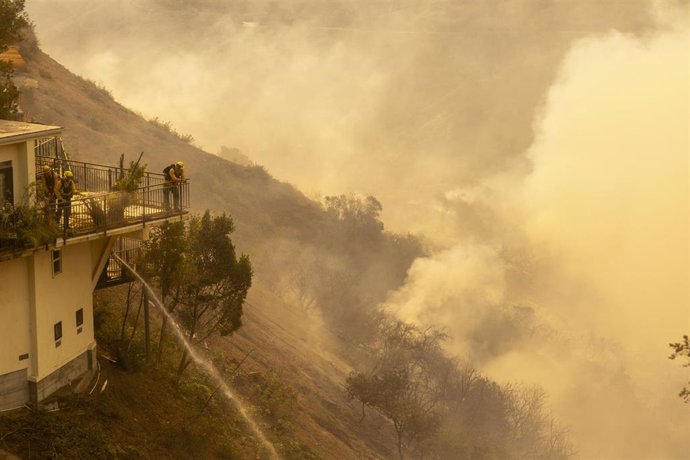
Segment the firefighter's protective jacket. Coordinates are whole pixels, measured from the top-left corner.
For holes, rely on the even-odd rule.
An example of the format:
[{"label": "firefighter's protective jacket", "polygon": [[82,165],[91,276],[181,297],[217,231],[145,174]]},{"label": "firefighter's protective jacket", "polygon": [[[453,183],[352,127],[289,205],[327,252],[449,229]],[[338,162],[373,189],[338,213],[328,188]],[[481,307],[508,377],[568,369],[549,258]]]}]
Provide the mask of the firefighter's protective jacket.
[{"label": "firefighter's protective jacket", "polygon": [[62,200],[67,199],[71,199],[74,194],[77,193],[77,188],[74,180],[70,179],[63,178],[57,182],[55,189],[55,193],[58,199]]},{"label": "firefighter's protective jacket", "polygon": [[57,176],[53,170],[48,172],[41,175],[41,181],[44,187],[45,192],[48,194],[54,194],[57,184],[58,180]]}]

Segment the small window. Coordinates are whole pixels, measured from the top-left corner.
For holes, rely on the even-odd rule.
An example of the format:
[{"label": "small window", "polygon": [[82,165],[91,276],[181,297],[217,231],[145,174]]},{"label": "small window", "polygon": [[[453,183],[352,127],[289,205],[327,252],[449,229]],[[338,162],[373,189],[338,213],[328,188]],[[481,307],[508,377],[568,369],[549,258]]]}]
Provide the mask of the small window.
[{"label": "small window", "polygon": [[81,333],[82,332],[83,320],[83,309],[78,309],[76,312],[76,319],[77,333]]},{"label": "small window", "polygon": [[62,261],[61,250],[53,250],[52,253],[52,259],[53,275],[56,275],[62,273]]},{"label": "small window", "polygon": [[54,324],[54,335],[55,345],[56,347],[60,346],[61,342],[62,334],[62,323],[60,320],[60,322]]}]

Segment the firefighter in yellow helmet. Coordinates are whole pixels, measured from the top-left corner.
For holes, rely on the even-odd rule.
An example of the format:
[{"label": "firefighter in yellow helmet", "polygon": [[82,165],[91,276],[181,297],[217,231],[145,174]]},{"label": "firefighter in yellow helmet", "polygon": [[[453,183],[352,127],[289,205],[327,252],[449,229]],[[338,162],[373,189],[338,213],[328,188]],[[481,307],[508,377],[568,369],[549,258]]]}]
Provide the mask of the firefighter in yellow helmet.
[{"label": "firefighter in yellow helmet", "polygon": [[181,209],[180,206],[181,184],[186,180],[184,169],[184,164],[181,160],[168,166],[163,171],[165,177],[164,192],[164,206],[166,210],[170,210],[170,195],[173,195],[174,210],[178,211]]},{"label": "firefighter in yellow helmet", "polygon": [[64,230],[66,231],[70,229],[69,221],[71,214],[71,202],[72,198],[77,191],[76,183],[74,181],[72,172],[68,170],[64,173],[64,177],[58,181],[55,188],[55,192],[58,202],[56,219],[59,224],[64,211]]}]

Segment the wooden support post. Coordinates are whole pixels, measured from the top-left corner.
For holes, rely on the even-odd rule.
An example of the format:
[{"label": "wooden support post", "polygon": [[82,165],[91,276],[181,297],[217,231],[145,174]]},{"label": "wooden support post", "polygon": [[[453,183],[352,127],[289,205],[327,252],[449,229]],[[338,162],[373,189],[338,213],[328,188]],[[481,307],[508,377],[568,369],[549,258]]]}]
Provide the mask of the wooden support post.
[{"label": "wooden support post", "polygon": [[144,286],[144,308],[145,342],[145,348],[146,360],[148,364],[150,361],[150,326],[149,305],[149,301],[147,292]]}]

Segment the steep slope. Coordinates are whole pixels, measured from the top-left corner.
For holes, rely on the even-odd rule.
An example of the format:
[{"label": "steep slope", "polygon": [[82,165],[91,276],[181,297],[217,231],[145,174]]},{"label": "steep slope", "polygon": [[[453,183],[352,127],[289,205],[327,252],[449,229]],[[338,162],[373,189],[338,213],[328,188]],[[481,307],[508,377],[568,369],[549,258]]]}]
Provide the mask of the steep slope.
[{"label": "steep slope", "polygon": [[219,347],[233,354],[243,356],[252,350],[246,365],[248,370],[254,369],[259,372],[270,371],[276,373],[296,390],[300,423],[295,423],[295,436],[315,451],[323,458],[394,458],[393,448],[395,444],[392,428],[386,420],[371,411],[367,411],[366,418],[360,422],[362,416],[360,404],[347,400],[343,385],[345,378],[351,369],[349,362],[361,360],[361,350],[348,347],[326,329],[305,318],[304,311],[283,303],[271,293],[259,287],[250,294],[250,305],[257,307],[248,309],[244,327],[230,340],[218,340]]},{"label": "steep slope", "polygon": [[230,212],[237,222],[237,237],[248,244],[255,244],[257,238],[267,238],[278,229],[285,236],[303,238],[310,227],[316,228],[324,216],[317,204],[305,197],[290,185],[274,180],[263,168],[240,166],[203,151],[181,140],[159,123],[152,123],[114,101],[106,90],[73,74],[36,48],[30,53],[25,71],[18,75],[24,83],[24,106],[28,121],[63,126],[65,130],[64,139],[66,146],[73,158],[98,163],[114,164],[123,152],[127,160],[135,159],[142,150],[150,171],[160,172],[164,166],[178,160],[185,161],[187,173],[193,184],[192,206],[196,210],[208,209]]},{"label": "steep slope", "polygon": [[[239,250],[248,253],[256,262],[258,280],[262,278],[262,261],[270,260],[270,241],[279,236],[282,241],[305,242],[333,227],[332,218],[316,204],[289,185],[275,180],[262,167],[244,167],[218,158],[182,141],[159,124],[149,122],[114,101],[105,90],[73,74],[38,49],[23,52],[27,59],[27,68],[19,77],[24,83],[24,106],[29,121],[65,126],[64,142],[74,159],[113,164],[123,152],[127,159],[135,159],[142,150],[151,170],[158,171],[171,161],[183,160],[191,180],[193,208],[229,212],[235,220],[237,230],[235,240]],[[299,414],[294,422],[295,437],[325,458],[366,458],[389,457],[393,443],[389,427],[380,419],[368,424],[359,425],[360,408],[347,402],[341,383],[351,368],[343,358],[353,353],[299,309],[284,303],[259,282],[252,290],[242,330],[230,339],[217,339],[213,350],[223,350],[237,360],[253,349],[243,369],[276,373],[296,391]]]}]

